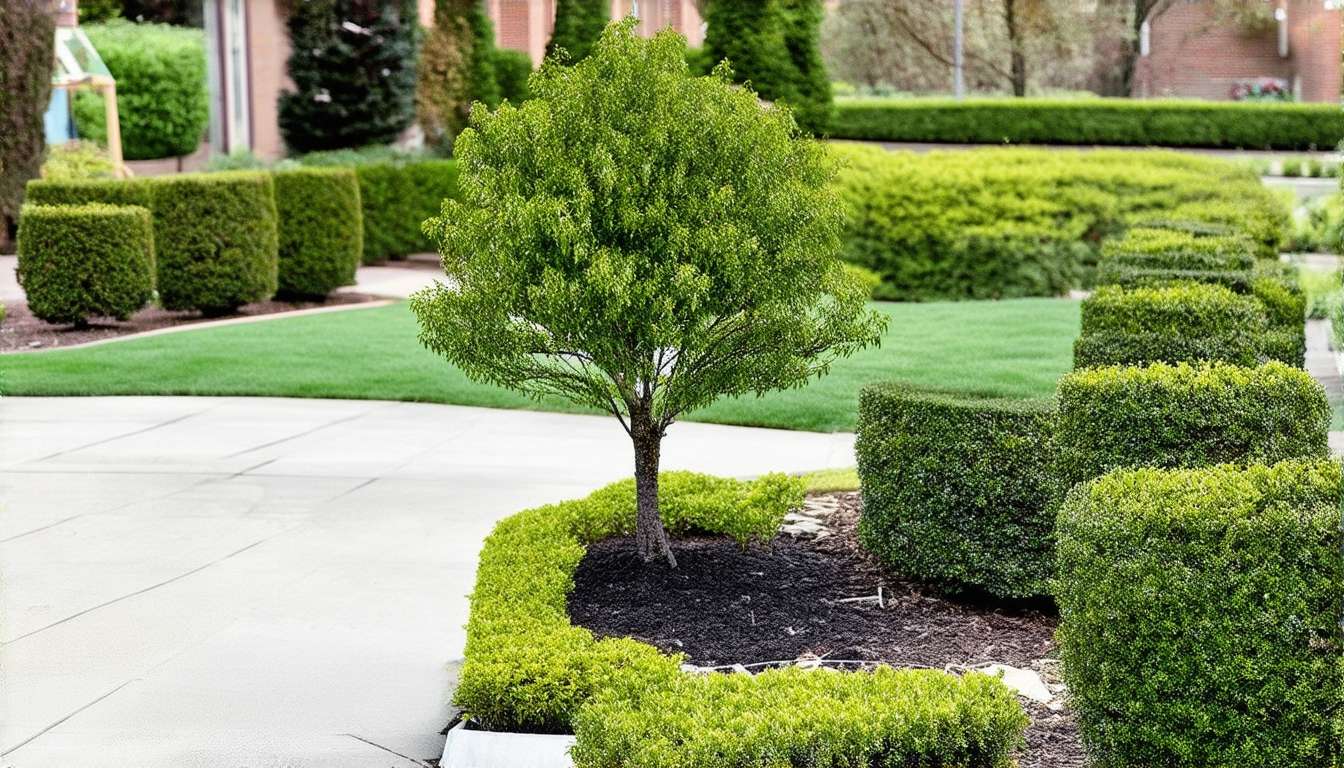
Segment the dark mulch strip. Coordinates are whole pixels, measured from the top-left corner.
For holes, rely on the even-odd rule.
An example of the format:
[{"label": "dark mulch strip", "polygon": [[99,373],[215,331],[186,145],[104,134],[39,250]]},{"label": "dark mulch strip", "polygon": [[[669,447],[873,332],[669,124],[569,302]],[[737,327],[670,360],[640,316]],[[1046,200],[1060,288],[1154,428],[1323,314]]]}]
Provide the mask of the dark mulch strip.
[{"label": "dark mulch strip", "polygon": [[108,318],[97,319],[86,328],[50,324],[33,316],[24,302],[5,303],[5,315],[0,324],[0,353],[71,346],[93,341],[175,326],[199,323],[211,320],[260,316],[320,307],[363,303],[376,300],[374,296],[357,293],[334,293],[324,301],[281,301],[273,300],[245,305],[233,314],[220,317],[205,317],[194,311],[178,312],[149,307],[123,322]]},{"label": "dark mulch strip", "polygon": [[[782,536],[767,547],[740,548],[724,539],[694,538],[675,541],[676,570],[657,563],[646,566],[637,558],[631,538],[614,539],[592,544],[577,570],[568,608],[573,621],[600,636],[630,636],[669,652],[685,653],[689,663],[705,667],[793,660],[808,653],[830,660],[851,660],[939,668],[997,662],[1030,669],[1035,661],[1053,656],[1056,617],[1045,608],[949,598],[885,572],[856,544],[855,527],[861,501],[853,493],[840,495],[840,508],[825,521],[836,533],[819,540]],[[1040,707],[1028,707],[1033,723],[1027,734],[1028,748],[1021,759],[1021,768],[1083,766],[1081,747],[1072,717]],[[885,602],[840,600],[877,594],[880,584]]]}]

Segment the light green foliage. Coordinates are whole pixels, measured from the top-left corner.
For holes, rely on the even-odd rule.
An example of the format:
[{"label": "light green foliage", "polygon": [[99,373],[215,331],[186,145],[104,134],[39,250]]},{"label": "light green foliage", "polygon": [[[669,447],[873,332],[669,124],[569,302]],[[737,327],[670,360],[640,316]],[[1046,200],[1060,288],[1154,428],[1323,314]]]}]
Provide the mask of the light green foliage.
[{"label": "light green foliage", "polygon": [[87,179],[110,179],[114,177],[114,168],[106,151],[91,142],[72,141],[64,144],[49,147],[41,172],[41,178],[64,181]]},{"label": "light green foliage", "polygon": [[274,177],[279,236],[277,294],[288,297],[322,298],[337,288],[354,283],[356,267],[361,263],[363,231],[358,179],[353,169],[334,168],[299,168],[274,172]]},{"label": "light green foliage", "polygon": [[1295,220],[1289,250],[1296,252],[1331,253],[1337,254],[1344,253],[1344,195],[1334,194],[1307,202],[1305,216]]},{"label": "light green foliage", "polygon": [[1307,316],[1312,319],[1323,319],[1329,316],[1331,308],[1341,300],[1340,292],[1344,287],[1344,273],[1338,269],[1320,269],[1302,265],[1299,269],[1299,282],[1305,294],[1307,307]]},{"label": "light green foliage", "polygon": [[1274,462],[1290,458],[1327,456],[1331,410],[1322,387],[1303,371],[1274,361],[1252,369],[1219,363],[1110,367],[1076,371],[1059,380],[1058,475],[1065,488],[1119,467],[1193,467],[1232,462]]},{"label": "light green foliage", "polygon": [[[116,81],[123,153],[130,160],[159,158],[190,154],[196,150],[205,132],[208,116],[204,38],[201,30],[160,24],[137,24],[121,20],[114,20],[103,24],[86,25],[82,27]],[[77,128],[82,137],[104,144],[107,140],[103,97],[88,90],[76,93],[73,110]]]},{"label": "light green foliage", "polygon": [[1006,597],[1032,597],[1048,593],[1047,582],[1053,571],[1053,528],[1055,436],[1053,403],[1049,400],[976,399],[916,391],[897,385],[866,386],[860,398],[856,451],[865,500],[858,532],[865,547],[896,572],[956,589],[970,588]]},{"label": "light green foliage", "polygon": [[1071,706],[1078,712],[1085,741],[1098,765],[1312,768],[1336,768],[1344,763],[1340,737],[1344,676],[1340,643],[1340,606],[1344,599],[1344,539],[1340,527],[1341,471],[1337,462],[1322,459],[1290,461],[1270,467],[1116,471],[1074,490],[1059,513],[1058,578],[1055,593],[1062,617],[1058,637]]},{"label": "light green foliage", "polygon": [[1344,113],[1332,104],[1218,102],[1185,100],[971,98],[959,101],[941,98],[880,98],[837,101],[831,132],[837,138],[898,141],[1001,144],[1006,143],[1218,147],[1258,149],[1332,148],[1344,138]]},{"label": "light green foliage", "polygon": [[149,211],[143,208],[92,203],[72,206],[25,206],[20,214],[18,276],[24,290],[29,308],[35,316],[52,323],[86,324],[91,318],[102,316],[125,319],[146,305],[153,296],[154,282],[153,234]]},{"label": "light green foliage", "polygon": [[956,766],[960,768],[1008,768],[1028,720],[1013,696],[999,681],[974,671],[961,677],[934,670],[898,670],[882,667],[870,672],[832,674],[795,669],[771,670],[755,676],[736,674],[679,676],[668,685],[654,688],[612,687],[576,717],[574,759],[578,768],[715,766],[719,768],[759,768],[766,766]]},{"label": "light green foliage", "polygon": [[[595,640],[589,631],[570,625],[565,602],[586,543],[634,531],[634,482],[628,480],[597,491],[588,498],[526,510],[499,523],[483,546],[467,631],[466,662],[453,700],[473,721],[490,729],[553,732],[569,731],[574,713],[599,691],[625,677],[623,684],[664,685],[679,675],[678,660],[634,640]],[[666,473],[662,479],[662,513],[669,529],[763,539],[775,534],[786,511],[802,504],[802,483],[799,479],[770,474],[751,484],[689,473]]]},{"label": "light green foliage", "polygon": [[809,494],[819,494],[843,491],[854,491],[860,489],[860,483],[856,468],[843,468],[818,470],[804,474],[802,478],[805,484],[805,491]]},{"label": "light green foliage", "polygon": [[830,183],[833,172],[823,147],[800,138],[788,112],[761,108],[752,94],[720,79],[687,76],[683,40],[668,32],[643,41],[628,22],[611,25],[590,56],[572,67],[546,65],[533,79],[533,100],[473,114],[473,128],[458,138],[461,201],[449,200],[428,229],[440,244],[445,270],[456,287],[431,289],[412,298],[425,343],[472,376],[539,396],[554,395],[646,422],[659,433],[680,414],[719,398],[800,385],[828,370],[831,362],[877,340],[883,321],[864,306],[863,288],[836,259],[843,215]]},{"label": "light green foliage", "polygon": [[1184,282],[1152,287],[1121,288],[1117,286],[1102,286],[1082,303],[1082,332],[1075,344],[1075,367],[1211,360],[1220,360],[1245,365],[1255,365],[1267,351],[1265,345],[1269,324],[1264,308],[1254,297],[1239,295],[1220,285]]}]

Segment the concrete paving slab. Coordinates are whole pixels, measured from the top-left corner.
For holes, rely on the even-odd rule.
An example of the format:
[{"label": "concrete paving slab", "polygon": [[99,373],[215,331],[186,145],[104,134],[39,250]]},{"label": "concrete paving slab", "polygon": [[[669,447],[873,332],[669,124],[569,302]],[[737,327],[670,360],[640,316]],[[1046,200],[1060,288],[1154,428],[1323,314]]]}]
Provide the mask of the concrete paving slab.
[{"label": "concrete paving slab", "polygon": [[[497,520],[527,506],[577,496],[631,471],[628,439],[613,419],[406,403],[228,398],[9,398],[0,403],[0,636],[0,767],[319,766],[411,766],[437,757],[449,711],[450,662],[462,654],[467,604],[480,543]],[[853,437],[679,423],[669,433],[664,466],[738,475],[852,465]]]}]

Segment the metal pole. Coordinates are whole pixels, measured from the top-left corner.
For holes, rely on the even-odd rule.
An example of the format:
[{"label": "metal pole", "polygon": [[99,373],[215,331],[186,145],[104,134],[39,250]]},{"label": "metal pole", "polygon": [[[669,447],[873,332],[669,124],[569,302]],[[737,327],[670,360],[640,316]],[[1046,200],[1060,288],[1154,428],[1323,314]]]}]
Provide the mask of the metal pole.
[{"label": "metal pole", "polygon": [[964,23],[963,0],[954,0],[954,89],[956,100],[962,100],[965,95],[964,72],[964,59],[963,55],[964,43],[964,35],[963,31]]}]

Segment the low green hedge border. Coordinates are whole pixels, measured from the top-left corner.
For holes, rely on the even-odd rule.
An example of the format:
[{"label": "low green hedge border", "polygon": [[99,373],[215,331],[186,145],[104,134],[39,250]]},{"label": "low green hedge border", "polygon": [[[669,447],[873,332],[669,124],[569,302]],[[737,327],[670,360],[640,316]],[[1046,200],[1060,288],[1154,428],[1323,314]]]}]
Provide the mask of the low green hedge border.
[{"label": "low green hedge border", "polygon": [[1192,147],[1301,150],[1334,148],[1344,137],[1344,113],[1337,104],[1218,102],[1187,100],[1081,99],[1018,98],[1014,99],[878,98],[837,100],[829,134],[835,138],[911,142],[1009,144],[1025,143],[1046,144]]},{"label": "low green hedge border", "polygon": [[1254,368],[1215,363],[1096,368],[1071,372],[1060,379],[1058,390],[1057,472],[1063,489],[1121,467],[1197,467],[1230,462],[1272,462],[1301,457],[1323,458],[1329,455],[1328,439],[1331,411],[1324,389],[1308,373],[1276,361]]},{"label": "low green hedge border", "polygon": [[[604,767],[631,740],[640,742],[650,765],[692,765],[708,749],[722,756],[716,766],[756,766],[768,763],[761,749],[776,755],[810,742],[814,749],[833,749],[851,764],[1007,766],[1007,756],[1020,741],[1026,721],[1011,694],[1000,683],[975,674],[933,682],[927,672],[833,675],[836,682],[811,684],[792,673],[754,676],[760,689],[742,691],[720,681],[688,679],[679,669],[679,659],[628,638],[596,640],[588,630],[570,624],[565,603],[586,543],[633,532],[634,482],[626,479],[584,498],[527,510],[501,521],[484,543],[468,622],[466,656],[454,701],[475,724],[494,730],[576,733],[575,763],[584,768]],[[727,533],[741,542],[773,539],[786,512],[802,502],[803,480],[771,474],[749,483],[671,471],[660,476],[660,512],[671,533]],[[793,734],[760,721],[768,730],[711,727],[748,714],[734,709],[747,695],[756,707],[773,709],[792,699],[834,704],[835,715],[813,721],[831,729],[810,728]],[[889,696],[912,707],[884,716]],[[670,707],[660,714],[644,705],[655,700]],[[645,736],[658,733],[656,747]],[[583,716],[589,706],[601,714]]]},{"label": "low green hedge border", "polygon": [[954,589],[971,588],[1011,599],[1048,595],[1048,582],[1053,573],[1054,405],[1052,400],[974,399],[915,391],[899,385],[872,385],[860,394],[856,449],[864,501],[858,532],[865,547],[891,568],[907,576]]},{"label": "low green hedge border", "polygon": [[1090,753],[1099,765],[1318,768],[1343,765],[1344,666],[1341,662],[1340,606],[1344,601],[1344,538],[1340,527],[1341,469],[1333,460],[1301,460],[1268,467],[1116,471],[1073,490],[1059,513],[1057,600],[1062,618],[1058,636],[1065,680]]},{"label": "low green hedge border", "polygon": [[337,288],[354,283],[357,268],[362,259],[363,229],[359,184],[355,171],[345,168],[300,168],[276,171],[274,177],[279,229],[277,296],[321,299]]},{"label": "low green hedge border", "polygon": [[17,279],[23,287],[31,313],[48,322],[84,325],[93,317],[111,317],[123,320],[145,306],[154,294],[154,265],[152,225],[149,211],[143,207],[113,206],[93,203],[75,206],[51,206],[25,205],[20,211]]}]

